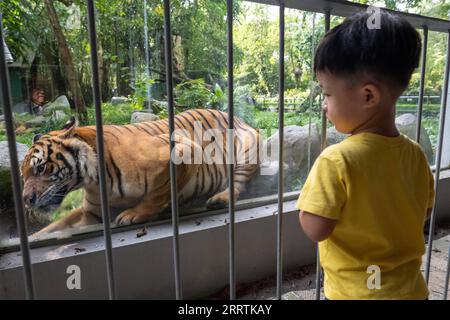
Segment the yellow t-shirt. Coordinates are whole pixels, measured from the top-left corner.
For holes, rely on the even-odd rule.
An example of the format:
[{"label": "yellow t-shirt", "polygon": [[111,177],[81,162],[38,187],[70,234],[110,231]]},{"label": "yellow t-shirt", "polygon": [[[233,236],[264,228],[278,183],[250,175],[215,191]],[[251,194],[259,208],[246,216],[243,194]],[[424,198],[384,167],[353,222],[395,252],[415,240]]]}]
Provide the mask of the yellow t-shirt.
[{"label": "yellow t-shirt", "polygon": [[337,220],[336,227],[329,238],[319,243],[320,260],[325,273],[324,291],[327,299],[425,299],[428,295],[428,290],[420,270],[422,256],[425,250],[423,231],[427,208],[432,208],[434,199],[434,179],[423,151],[419,145],[402,134],[396,137],[387,137],[372,133],[359,133],[325,149],[315,162],[298,199],[297,208],[313,214]]}]

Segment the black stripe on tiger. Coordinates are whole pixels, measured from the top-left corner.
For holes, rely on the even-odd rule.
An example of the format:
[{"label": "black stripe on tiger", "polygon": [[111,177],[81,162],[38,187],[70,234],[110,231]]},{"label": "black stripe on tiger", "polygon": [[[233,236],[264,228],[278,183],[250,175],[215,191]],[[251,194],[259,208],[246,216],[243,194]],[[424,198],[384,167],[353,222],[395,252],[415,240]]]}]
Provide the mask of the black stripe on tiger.
[{"label": "black stripe on tiger", "polygon": [[124,197],[124,195],[122,187],[122,173],[119,167],[118,168],[111,154],[109,154],[109,159],[110,157],[111,164],[116,174],[118,187],[119,192],[122,198]]},{"label": "black stripe on tiger", "polygon": [[[197,110],[192,110],[197,114],[205,121],[209,128],[210,129],[212,129],[212,127],[210,123],[209,123],[207,119],[202,113]],[[203,121],[202,122],[203,124]]]},{"label": "black stripe on tiger", "polygon": [[131,133],[134,134],[134,132],[127,126],[124,126],[122,127]]},{"label": "black stripe on tiger", "polygon": [[[73,172],[73,169],[69,162],[68,162],[66,158],[62,153],[58,152],[57,154],[56,152],[56,159],[62,161],[64,163],[65,167],[69,169],[70,174],[74,173]],[[59,171],[62,170],[61,168]]]},{"label": "black stripe on tiger", "polygon": [[156,127],[159,131],[160,134],[164,134],[165,132],[165,131],[161,129],[161,128],[156,122],[152,122],[152,125]]},{"label": "black stripe on tiger", "polygon": [[227,129],[227,128],[223,126],[222,121],[219,120],[221,119],[218,119],[215,113],[208,109],[205,109],[206,111],[210,113],[210,115],[217,121],[215,122],[219,124],[221,130],[224,131]]}]

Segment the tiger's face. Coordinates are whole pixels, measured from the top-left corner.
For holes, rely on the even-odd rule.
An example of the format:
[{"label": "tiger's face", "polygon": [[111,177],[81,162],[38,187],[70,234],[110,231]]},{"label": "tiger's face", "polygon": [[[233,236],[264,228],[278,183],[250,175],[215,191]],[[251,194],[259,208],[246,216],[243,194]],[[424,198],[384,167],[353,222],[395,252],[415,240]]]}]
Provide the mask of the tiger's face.
[{"label": "tiger's face", "polygon": [[45,135],[37,135],[33,140],[33,144],[26,155],[21,167],[21,171],[24,184],[23,193],[23,199],[26,207],[35,211],[45,213],[51,212],[59,207],[64,198],[69,192],[82,186],[84,173],[80,166],[80,158],[84,154],[83,149],[78,140],[71,138],[75,125],[75,121],[73,118],[72,123],[68,123],[61,131],[55,131]]}]

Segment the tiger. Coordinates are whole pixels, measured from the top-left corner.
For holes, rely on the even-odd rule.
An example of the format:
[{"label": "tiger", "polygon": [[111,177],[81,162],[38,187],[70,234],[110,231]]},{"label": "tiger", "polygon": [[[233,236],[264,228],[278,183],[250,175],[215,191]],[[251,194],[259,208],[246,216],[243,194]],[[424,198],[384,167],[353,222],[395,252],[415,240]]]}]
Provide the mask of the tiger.
[{"label": "tiger", "polygon": [[[170,176],[170,160],[175,163],[176,179],[179,203],[183,204],[203,196],[207,199],[205,204],[208,209],[228,207],[229,197],[227,159],[233,164],[234,187],[233,193],[236,200],[245,189],[245,186],[259,168],[260,133],[237,117],[233,121],[233,134],[229,136],[228,114],[214,109],[191,109],[177,114],[174,118],[174,135],[169,137],[169,123],[167,119],[122,125],[103,125],[105,172],[108,206],[120,212],[113,221],[119,226],[147,222],[170,206],[171,199]],[[102,216],[96,141],[97,131],[95,126],[79,126],[73,116],[62,129],[36,135],[21,165],[21,173],[23,180],[23,200],[26,208],[35,212],[48,213],[58,208],[67,194],[77,189],[84,189],[82,204],[64,217],[56,220],[32,235],[37,236],[70,228],[102,223]],[[227,142],[233,141],[233,153],[228,153]],[[200,157],[200,162],[193,158],[208,154],[210,158]],[[175,143],[171,154],[170,145],[171,138]]]}]

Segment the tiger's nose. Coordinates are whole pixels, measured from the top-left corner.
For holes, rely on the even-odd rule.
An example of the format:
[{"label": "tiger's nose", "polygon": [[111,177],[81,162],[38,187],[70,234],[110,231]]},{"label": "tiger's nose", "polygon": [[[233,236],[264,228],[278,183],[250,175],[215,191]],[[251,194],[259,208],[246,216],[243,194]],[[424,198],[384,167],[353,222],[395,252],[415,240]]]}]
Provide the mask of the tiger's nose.
[{"label": "tiger's nose", "polygon": [[24,201],[26,206],[31,207],[35,205],[37,198],[37,196],[35,192],[33,192],[24,196]]}]

